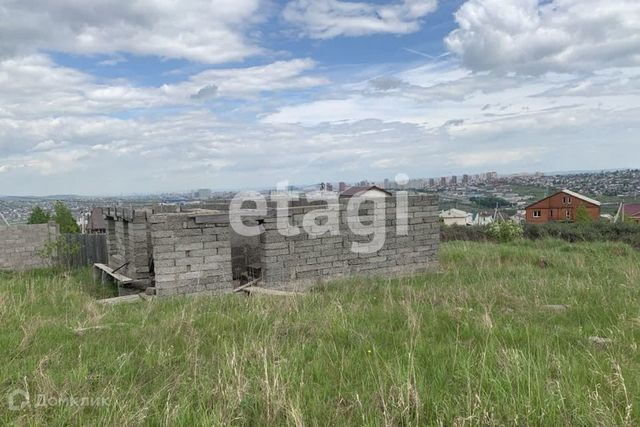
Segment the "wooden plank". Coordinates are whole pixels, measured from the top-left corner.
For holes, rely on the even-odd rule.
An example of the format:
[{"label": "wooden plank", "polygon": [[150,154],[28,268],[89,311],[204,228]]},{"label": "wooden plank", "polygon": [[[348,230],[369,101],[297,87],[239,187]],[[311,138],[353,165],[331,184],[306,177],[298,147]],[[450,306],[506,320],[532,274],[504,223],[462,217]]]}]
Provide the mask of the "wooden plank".
[{"label": "wooden plank", "polygon": [[114,273],[113,271],[114,270],[109,267],[105,265],[100,263],[97,263],[93,266],[103,271],[110,276],[119,283],[122,284],[128,284],[133,282],[134,280],[118,273]]},{"label": "wooden plank", "polygon": [[233,292],[239,292],[244,290],[257,284],[261,279],[260,278],[251,281],[234,289]]},{"label": "wooden plank", "polygon": [[126,303],[134,303],[139,302],[144,300],[140,295],[136,294],[134,295],[130,295],[99,300],[95,302],[101,305],[114,305]]},{"label": "wooden plank", "polygon": [[243,290],[252,294],[260,294],[278,296],[292,296],[301,295],[301,293],[291,292],[272,289],[263,288],[253,286],[255,287],[248,287]]}]

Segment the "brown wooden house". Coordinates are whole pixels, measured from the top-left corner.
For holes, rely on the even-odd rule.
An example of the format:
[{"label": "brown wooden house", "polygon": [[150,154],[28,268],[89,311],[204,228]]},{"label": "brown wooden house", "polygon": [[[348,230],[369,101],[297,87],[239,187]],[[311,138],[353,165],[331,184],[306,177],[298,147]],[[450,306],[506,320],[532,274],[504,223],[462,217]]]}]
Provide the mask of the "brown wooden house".
[{"label": "brown wooden house", "polygon": [[552,221],[574,221],[576,217],[576,211],[579,206],[584,206],[592,220],[600,220],[601,203],[595,200],[569,190],[565,189],[534,203],[526,208],[526,221],[533,223],[544,223]]}]

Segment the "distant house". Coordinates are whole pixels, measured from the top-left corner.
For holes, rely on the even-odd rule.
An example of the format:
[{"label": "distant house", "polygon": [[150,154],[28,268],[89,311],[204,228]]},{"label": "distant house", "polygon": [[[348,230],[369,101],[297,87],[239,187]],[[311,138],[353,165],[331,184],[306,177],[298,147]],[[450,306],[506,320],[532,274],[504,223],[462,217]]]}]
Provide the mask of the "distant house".
[{"label": "distant house", "polygon": [[640,204],[628,204],[624,205],[624,214],[626,219],[632,219],[630,220],[637,222],[635,223],[640,223]]},{"label": "distant house", "polygon": [[473,219],[473,215],[464,211],[457,209],[448,209],[450,210],[445,210],[440,213],[439,216],[443,221],[444,225],[449,225],[447,226],[456,225],[460,225],[464,226],[467,225],[471,225]]},{"label": "distant house", "polygon": [[613,222],[615,221],[615,217],[613,215],[609,214],[601,214],[600,219],[601,217],[601,220],[609,222]]},{"label": "distant house", "polygon": [[392,195],[391,193],[375,185],[369,186],[356,186],[348,188],[340,193],[340,198],[350,198],[355,196],[372,197],[387,197]]},{"label": "distant house", "polygon": [[516,214],[511,217],[511,220],[517,223],[521,223],[526,221],[526,211],[524,210],[517,210]]},{"label": "distant house", "polygon": [[526,221],[532,223],[544,223],[552,221],[574,221],[576,217],[576,211],[579,206],[584,206],[592,220],[600,220],[601,203],[595,200],[569,190],[565,189],[556,193],[530,205],[526,209]]},{"label": "distant house", "polygon": [[492,214],[485,212],[480,212],[476,214],[477,215],[473,218],[472,225],[486,226],[494,222],[494,218]]},{"label": "distant house", "polygon": [[106,234],[106,224],[104,219],[103,212],[101,208],[93,208],[88,218],[85,231],[86,234]]}]

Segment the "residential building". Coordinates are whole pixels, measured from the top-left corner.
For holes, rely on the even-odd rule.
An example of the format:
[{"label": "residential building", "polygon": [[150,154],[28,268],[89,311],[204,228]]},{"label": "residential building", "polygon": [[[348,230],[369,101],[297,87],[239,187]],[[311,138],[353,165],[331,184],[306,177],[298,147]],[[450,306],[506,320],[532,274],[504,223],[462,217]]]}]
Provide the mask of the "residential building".
[{"label": "residential building", "polygon": [[583,206],[591,218],[596,221],[600,219],[601,203],[595,200],[570,190],[565,189],[556,193],[530,205],[526,209],[526,221],[533,223],[543,223],[553,221],[575,221],[577,208]]},{"label": "residential building", "polygon": [[90,214],[89,214],[85,228],[85,234],[106,234],[106,223],[104,217],[102,208],[93,208]]},{"label": "residential building", "polygon": [[494,218],[492,214],[485,212],[479,212],[474,216],[472,221],[472,225],[485,226],[490,224],[494,222]]},{"label": "residential building", "polygon": [[444,225],[450,226],[453,225],[459,225],[463,226],[467,225],[471,225],[473,221],[473,215],[464,211],[457,209],[452,208],[452,209],[442,211],[439,216],[443,221]]},{"label": "residential building", "polygon": [[203,200],[210,199],[212,195],[212,191],[209,189],[198,189],[194,194],[194,198],[201,200]]},{"label": "residential building", "polygon": [[348,188],[344,191],[340,193],[340,197],[347,198],[356,196],[369,197],[387,197],[392,195],[391,193],[377,186],[373,185],[366,186],[356,186]]},{"label": "residential building", "polygon": [[636,222],[636,223],[640,223],[640,204],[625,204],[624,207],[624,211],[625,219],[629,219]]}]

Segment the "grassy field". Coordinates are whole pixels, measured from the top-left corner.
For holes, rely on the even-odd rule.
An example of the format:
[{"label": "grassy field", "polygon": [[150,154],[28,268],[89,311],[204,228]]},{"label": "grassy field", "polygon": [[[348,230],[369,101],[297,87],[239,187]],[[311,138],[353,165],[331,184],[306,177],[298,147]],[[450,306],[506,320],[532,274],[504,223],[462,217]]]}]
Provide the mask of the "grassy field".
[{"label": "grassy field", "polygon": [[[184,297],[112,307],[98,306],[93,299],[112,291],[91,286],[87,271],[66,275],[44,271],[0,277],[0,425],[372,425],[638,425],[640,421],[640,253],[622,244],[569,244],[554,240],[499,245],[459,242],[444,244],[441,253],[441,272],[403,280],[350,280],[337,282],[300,297]],[[19,410],[10,410],[4,397],[17,389],[28,390],[31,403]]]}]

